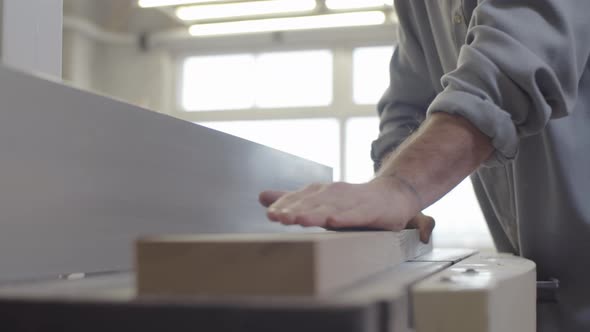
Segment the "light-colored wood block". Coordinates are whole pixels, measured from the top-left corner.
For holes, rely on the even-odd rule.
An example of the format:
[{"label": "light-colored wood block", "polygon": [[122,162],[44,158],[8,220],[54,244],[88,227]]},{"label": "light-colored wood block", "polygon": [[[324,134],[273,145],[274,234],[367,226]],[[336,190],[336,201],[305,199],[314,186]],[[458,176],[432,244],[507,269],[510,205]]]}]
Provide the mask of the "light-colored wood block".
[{"label": "light-colored wood block", "polygon": [[432,246],[420,243],[417,230],[409,230],[400,232],[329,232],[298,234],[256,234],[191,235],[151,237],[137,241],[136,260],[137,286],[139,294],[166,295],[319,295],[340,289],[373,274],[430,251]]},{"label": "light-colored wood block", "polygon": [[516,256],[501,254],[479,254],[462,261],[445,270],[426,279],[413,287],[412,292],[416,332],[536,332],[536,268],[532,261]]}]

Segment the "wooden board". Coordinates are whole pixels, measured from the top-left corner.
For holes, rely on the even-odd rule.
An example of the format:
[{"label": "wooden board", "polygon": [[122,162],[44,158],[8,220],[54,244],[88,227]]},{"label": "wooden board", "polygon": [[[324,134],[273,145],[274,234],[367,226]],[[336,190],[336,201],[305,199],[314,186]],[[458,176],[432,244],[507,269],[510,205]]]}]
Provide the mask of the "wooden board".
[{"label": "wooden board", "polygon": [[415,318],[416,332],[506,332],[510,331],[531,332],[536,331],[536,281],[535,264],[531,261],[516,256],[501,254],[479,254],[459,262],[450,268],[432,276],[417,284],[412,290]]},{"label": "wooden board", "polygon": [[330,232],[311,234],[221,235],[170,236],[146,238],[138,241],[136,259],[137,286],[139,294],[176,295],[318,295],[334,291],[429,251],[432,246],[420,244],[417,230],[409,230],[398,233],[390,232]]}]

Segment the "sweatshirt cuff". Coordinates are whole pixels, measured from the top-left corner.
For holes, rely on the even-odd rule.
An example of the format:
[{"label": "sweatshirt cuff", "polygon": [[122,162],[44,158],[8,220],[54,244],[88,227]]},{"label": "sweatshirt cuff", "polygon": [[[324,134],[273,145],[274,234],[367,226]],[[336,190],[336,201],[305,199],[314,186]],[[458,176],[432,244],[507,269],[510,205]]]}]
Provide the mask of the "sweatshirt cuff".
[{"label": "sweatshirt cuff", "polygon": [[464,117],[483,133],[487,136],[491,138],[495,152],[483,165],[488,167],[492,167],[506,164],[516,157],[518,150],[518,135],[516,127],[511,118],[510,114],[490,101],[462,91],[455,90],[448,86],[444,91],[437,95],[431,104],[427,112],[428,115],[437,112],[444,112],[450,114]]}]

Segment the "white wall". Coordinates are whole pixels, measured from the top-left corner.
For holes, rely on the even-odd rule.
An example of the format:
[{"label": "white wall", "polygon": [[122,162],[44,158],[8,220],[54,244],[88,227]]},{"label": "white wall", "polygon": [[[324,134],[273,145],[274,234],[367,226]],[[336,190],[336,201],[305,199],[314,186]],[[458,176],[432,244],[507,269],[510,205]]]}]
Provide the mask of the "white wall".
[{"label": "white wall", "polygon": [[163,113],[169,113],[173,91],[173,76],[174,68],[171,54],[163,50],[158,50],[147,52],[139,50],[135,43],[111,42],[103,40],[78,29],[72,27],[64,29],[63,62],[63,77],[73,85],[80,88],[93,91],[110,96]]},{"label": "white wall", "polygon": [[93,81],[94,74],[93,72],[95,60],[95,54],[99,46],[96,42],[88,38],[78,31],[66,29],[63,34],[63,78],[78,87],[87,90],[95,90],[95,85]]},{"label": "white wall", "polygon": [[172,93],[173,73],[173,65],[171,55],[164,51],[158,51],[144,52],[139,50],[134,46],[105,46],[99,49],[98,59],[94,67],[95,86],[98,91],[153,110],[164,113],[170,113],[170,98]]}]

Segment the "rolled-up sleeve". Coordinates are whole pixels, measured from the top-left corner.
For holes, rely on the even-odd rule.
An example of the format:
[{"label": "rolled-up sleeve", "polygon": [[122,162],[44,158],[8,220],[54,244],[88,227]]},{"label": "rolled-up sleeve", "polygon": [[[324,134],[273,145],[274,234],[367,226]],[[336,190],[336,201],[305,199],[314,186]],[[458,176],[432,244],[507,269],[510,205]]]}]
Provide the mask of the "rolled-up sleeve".
[{"label": "rolled-up sleeve", "polygon": [[379,168],[382,158],[398,146],[417,129],[425,118],[428,106],[434,98],[436,94],[433,89],[423,51],[417,40],[412,24],[416,21],[409,17],[408,2],[396,1],[396,9],[399,17],[398,38],[398,43],[390,62],[390,85],[379,102],[377,107],[380,120],[380,133],[378,139],[372,143],[371,156],[375,164],[375,169]]},{"label": "rolled-up sleeve", "polygon": [[520,138],[540,133],[550,119],[566,116],[573,110],[576,102],[579,81],[587,66],[590,43],[590,26],[587,15],[590,11],[590,0],[489,0],[480,2],[473,12],[465,43],[460,52],[456,69],[441,78],[444,90],[438,94],[428,109],[428,114],[435,112],[445,112],[463,116],[491,139],[496,152],[486,164],[490,165],[506,162],[516,157]]}]

